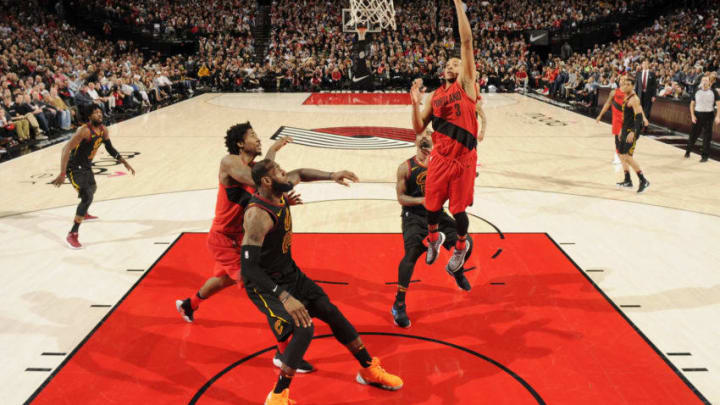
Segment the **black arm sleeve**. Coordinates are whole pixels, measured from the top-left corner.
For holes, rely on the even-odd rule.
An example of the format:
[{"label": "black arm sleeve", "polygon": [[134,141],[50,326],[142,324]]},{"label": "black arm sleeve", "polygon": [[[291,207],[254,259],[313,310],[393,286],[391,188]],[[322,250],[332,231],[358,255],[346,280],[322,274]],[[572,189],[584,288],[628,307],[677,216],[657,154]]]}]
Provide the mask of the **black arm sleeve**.
[{"label": "black arm sleeve", "polygon": [[113,158],[118,159],[121,157],[117,150],[113,147],[111,142],[109,138],[103,140],[103,144],[104,144],[107,151]]},{"label": "black arm sleeve", "polygon": [[242,277],[245,282],[250,281],[262,290],[279,296],[284,290],[280,288],[260,266],[261,250],[261,246],[249,246],[242,246],[241,273]]},{"label": "black arm sleeve", "polygon": [[634,128],[636,136],[639,136],[644,126],[643,123],[643,115],[641,114],[635,114],[634,119]]}]

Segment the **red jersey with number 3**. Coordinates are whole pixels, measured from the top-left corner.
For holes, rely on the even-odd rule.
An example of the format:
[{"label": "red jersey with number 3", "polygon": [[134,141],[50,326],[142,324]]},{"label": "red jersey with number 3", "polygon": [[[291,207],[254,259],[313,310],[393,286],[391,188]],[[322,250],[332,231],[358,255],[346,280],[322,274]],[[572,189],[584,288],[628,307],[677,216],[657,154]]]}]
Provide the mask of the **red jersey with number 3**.
[{"label": "red jersey with number 3", "polygon": [[431,100],[432,106],[432,123],[434,131],[432,137],[434,146],[432,154],[454,159],[472,153],[476,153],[478,126],[478,121],[476,111],[476,100],[471,99],[464,90],[459,82],[456,81],[447,87],[443,86],[435,90]]}]

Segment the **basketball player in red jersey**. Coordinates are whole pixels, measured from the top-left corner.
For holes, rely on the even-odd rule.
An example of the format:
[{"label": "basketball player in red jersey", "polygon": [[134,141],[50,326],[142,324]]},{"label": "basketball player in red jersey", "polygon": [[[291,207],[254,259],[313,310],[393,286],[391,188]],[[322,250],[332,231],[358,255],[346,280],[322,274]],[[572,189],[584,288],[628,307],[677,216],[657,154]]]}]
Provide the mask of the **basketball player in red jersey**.
[{"label": "basketball player in red jersey", "polygon": [[[612,108],[611,112],[612,120],[612,133],[615,138],[615,154],[613,163],[617,164],[621,162],[618,156],[618,148],[619,138],[623,122],[622,105],[625,99],[625,95],[622,91],[620,87],[612,90],[607,98],[606,102],[596,120],[599,123],[608,109]],[[629,175],[628,168],[623,163],[623,168],[628,177]],[[620,83],[624,80],[621,76]]]},{"label": "basketball player in red jersey", "polygon": [[[209,278],[193,297],[176,301],[178,310],[186,321],[190,322],[194,321],[194,313],[199,307],[200,303],[220,291],[237,283],[240,271],[240,252],[239,248],[243,235],[243,221],[244,209],[255,190],[251,174],[251,168],[256,157],[262,153],[261,142],[249,122],[232,126],[226,133],[225,142],[229,154],[221,159],[218,177],[219,182],[214,219],[208,237],[208,247],[215,260],[213,277]],[[273,160],[276,152],[289,142],[291,138],[282,138],[272,145],[265,158]]]},{"label": "basketball player in red jersey", "polygon": [[[256,157],[262,154],[261,142],[250,123],[246,122],[232,126],[226,133],[225,142],[228,153],[221,161],[218,176],[219,182],[214,219],[208,237],[207,246],[215,261],[213,276],[207,279],[194,296],[175,301],[177,310],[187,322],[194,322],[194,313],[203,301],[223,290],[238,283],[241,269],[240,247],[243,236],[243,224],[244,210],[255,191],[254,184],[251,175],[251,169]],[[276,152],[292,140],[288,136],[274,143],[265,155],[267,159],[274,160]],[[313,366],[303,360],[297,372],[306,373],[314,370]],[[293,196],[292,201],[300,204],[299,196]],[[280,347],[273,362],[279,362]]]},{"label": "basketball player in red jersey", "polygon": [[447,62],[444,72],[445,83],[432,94],[431,101],[421,111],[420,106],[423,96],[419,84],[415,82],[410,90],[413,104],[412,121],[415,132],[420,134],[432,120],[434,132],[432,136],[434,145],[429,161],[426,183],[425,206],[428,212],[428,247],[425,261],[431,265],[436,260],[440,246],[444,243],[446,236],[437,230],[444,202],[449,200],[450,211],[456,221],[457,241],[446,270],[453,276],[456,271],[461,271],[469,246],[467,239],[469,220],[465,210],[473,202],[474,180],[476,175],[478,123],[476,109],[475,61],[473,55],[473,39],[469,21],[463,9],[464,5],[460,0],[454,0],[461,43],[461,59],[452,58]]}]

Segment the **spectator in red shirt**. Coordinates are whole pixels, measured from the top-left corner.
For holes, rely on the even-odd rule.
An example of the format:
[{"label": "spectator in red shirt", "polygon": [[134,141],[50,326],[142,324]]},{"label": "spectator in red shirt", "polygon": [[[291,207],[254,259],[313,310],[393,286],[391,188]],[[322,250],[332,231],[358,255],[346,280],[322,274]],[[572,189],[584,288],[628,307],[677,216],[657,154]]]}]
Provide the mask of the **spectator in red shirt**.
[{"label": "spectator in red shirt", "polygon": [[522,91],[527,91],[528,81],[528,75],[524,66],[521,65],[515,75],[516,88],[521,88],[524,90]]}]

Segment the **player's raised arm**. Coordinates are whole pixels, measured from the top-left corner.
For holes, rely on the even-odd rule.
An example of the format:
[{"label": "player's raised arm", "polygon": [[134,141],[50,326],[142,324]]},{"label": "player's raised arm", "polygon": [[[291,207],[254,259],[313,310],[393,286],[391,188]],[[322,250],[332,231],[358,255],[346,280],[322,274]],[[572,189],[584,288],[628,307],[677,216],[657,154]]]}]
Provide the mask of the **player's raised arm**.
[{"label": "player's raised arm", "polygon": [[83,140],[89,139],[90,135],[90,131],[86,126],[82,126],[65,145],[61,153],[61,163],[60,172],[51,183],[57,187],[61,186],[65,182],[66,173],[71,151],[77,147]]},{"label": "player's raised arm", "polygon": [[300,168],[287,173],[288,178],[293,184],[297,184],[301,182],[309,182],[323,180],[331,180],[337,183],[346,186],[350,185],[345,181],[355,182],[359,181],[357,176],[351,171],[344,170],[333,172],[327,172],[315,169],[305,168]]},{"label": "player's raised arm", "polygon": [[462,68],[460,76],[462,86],[467,94],[472,100],[476,97],[474,84],[476,67],[473,52],[473,37],[471,27],[468,18],[464,9],[465,6],[461,0],[454,0],[457,16],[458,24],[458,28],[461,44],[461,56]]},{"label": "player's raised arm", "polygon": [[270,147],[265,155],[265,159],[273,160],[274,162],[276,153],[286,145],[294,140],[290,137],[285,136],[279,139],[272,145]]},{"label": "player's raised arm", "polygon": [[[412,114],[411,118],[413,127],[416,133],[420,133],[424,131],[430,121],[432,110],[432,105],[429,101],[424,107],[420,107],[425,95],[422,79],[417,79],[413,82],[410,93],[412,104]],[[430,98],[432,98],[432,93]]]}]

